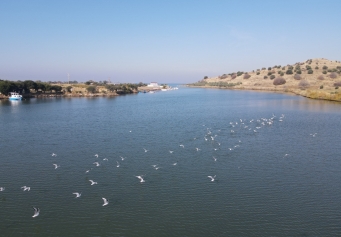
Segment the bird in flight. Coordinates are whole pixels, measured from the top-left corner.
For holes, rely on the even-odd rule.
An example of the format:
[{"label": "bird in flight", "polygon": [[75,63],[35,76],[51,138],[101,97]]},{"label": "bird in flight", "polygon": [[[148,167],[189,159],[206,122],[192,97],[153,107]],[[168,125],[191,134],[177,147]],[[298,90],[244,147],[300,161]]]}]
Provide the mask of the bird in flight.
[{"label": "bird in flight", "polygon": [[126,159],[125,158],[121,156],[120,157],[122,161]]},{"label": "bird in flight", "polygon": [[98,158],[98,154],[93,155],[97,158]]},{"label": "bird in flight", "polygon": [[24,186],[20,188],[24,190],[22,191],[30,191],[30,187]]},{"label": "bird in flight", "polygon": [[54,157],[58,155],[54,153],[52,153],[52,157],[53,155]]},{"label": "bird in flight", "polygon": [[141,184],[142,183],[146,181],[144,180],[142,175],[140,176],[135,176],[139,179],[140,179]]},{"label": "bird in flight", "polygon": [[177,161],[176,163],[171,164],[175,166],[176,164],[177,166]]},{"label": "bird in flight", "polygon": [[88,180],[92,183],[90,184],[93,185],[98,184],[98,183],[92,180]]},{"label": "bird in flight", "polygon": [[34,211],[34,215],[32,217],[34,218],[38,216],[39,216],[40,212],[40,209],[38,208],[33,207]]},{"label": "bird in flight", "polygon": [[4,191],[5,189],[5,187],[0,187],[0,191]]},{"label": "bird in flight", "polygon": [[95,166],[100,166],[99,162],[94,162],[93,164],[97,165]]},{"label": "bird in flight", "polygon": [[216,160],[218,159],[213,156],[214,161],[218,161]]},{"label": "bird in flight", "polygon": [[202,149],[196,148],[197,152],[198,151]]},{"label": "bird in flight", "polygon": [[55,169],[59,168],[60,166],[56,164],[52,164],[55,166]]},{"label": "bird in flight", "polygon": [[215,179],[216,175],[215,176],[211,177],[213,176],[206,176],[211,179],[212,182],[216,180]]},{"label": "bird in flight", "polygon": [[102,198],[104,202],[105,203],[101,206],[105,206],[109,204],[109,202],[106,198]]},{"label": "bird in flight", "polygon": [[170,153],[173,153],[173,151],[169,150]]},{"label": "bird in flight", "polygon": [[117,162],[117,166],[115,167],[120,167],[120,165],[118,161]]},{"label": "bird in flight", "polygon": [[143,148],[146,153],[148,150],[144,148]]},{"label": "bird in flight", "polygon": [[81,193],[75,192],[76,193],[72,193],[76,195],[75,199],[76,198],[79,198],[81,195]]},{"label": "bird in flight", "polygon": [[178,145],[183,148],[184,148],[184,145],[182,144]]},{"label": "bird in flight", "polygon": [[109,161],[107,160],[109,159],[105,158],[102,160]]}]

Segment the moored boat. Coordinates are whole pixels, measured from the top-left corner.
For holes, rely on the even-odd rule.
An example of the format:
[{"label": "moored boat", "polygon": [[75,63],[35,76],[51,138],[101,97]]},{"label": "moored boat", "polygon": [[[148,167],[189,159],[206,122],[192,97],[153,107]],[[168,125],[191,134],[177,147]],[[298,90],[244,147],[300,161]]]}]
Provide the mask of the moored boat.
[{"label": "moored boat", "polygon": [[9,100],[22,100],[22,95],[18,94],[20,93],[14,92],[10,92],[10,95]]}]

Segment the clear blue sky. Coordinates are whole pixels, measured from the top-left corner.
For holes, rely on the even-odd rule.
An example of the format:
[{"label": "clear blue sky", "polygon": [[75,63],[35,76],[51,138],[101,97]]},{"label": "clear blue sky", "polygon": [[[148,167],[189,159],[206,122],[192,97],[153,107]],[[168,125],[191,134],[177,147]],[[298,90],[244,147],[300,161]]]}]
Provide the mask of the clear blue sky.
[{"label": "clear blue sky", "polygon": [[257,1],[237,0],[166,0],[84,0],[80,1],[48,0],[0,0],[0,78],[10,80],[39,80],[43,81],[56,80],[67,81],[67,73],[70,73],[70,80],[85,81],[90,80],[103,81],[110,77],[112,82],[170,82],[181,83],[198,81],[205,76],[214,76],[237,71],[249,71],[257,68],[289,64],[313,58],[325,58],[333,60],[341,60],[341,0],[289,0],[283,1],[261,0]]}]

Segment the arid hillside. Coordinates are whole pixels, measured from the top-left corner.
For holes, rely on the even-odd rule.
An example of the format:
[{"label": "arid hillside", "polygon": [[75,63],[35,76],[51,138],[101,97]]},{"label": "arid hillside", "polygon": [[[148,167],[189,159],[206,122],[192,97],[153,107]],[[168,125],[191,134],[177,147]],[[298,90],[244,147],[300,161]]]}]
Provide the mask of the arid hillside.
[{"label": "arid hillside", "polygon": [[311,98],[318,99],[323,99],[341,101],[341,62],[321,58],[319,59],[310,59],[304,62],[299,62],[289,65],[278,65],[256,69],[250,72],[234,72],[210,78],[206,77],[198,82],[188,85],[191,86],[213,87],[222,88],[252,90],[261,90],[294,93]]}]

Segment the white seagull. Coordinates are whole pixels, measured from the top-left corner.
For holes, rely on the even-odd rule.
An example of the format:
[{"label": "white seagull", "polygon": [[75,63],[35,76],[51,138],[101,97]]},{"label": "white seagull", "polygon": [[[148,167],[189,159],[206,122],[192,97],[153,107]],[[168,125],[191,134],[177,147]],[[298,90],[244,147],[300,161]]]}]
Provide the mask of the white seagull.
[{"label": "white seagull", "polygon": [[213,156],[214,161],[218,161],[216,160],[218,159]]},{"label": "white seagull", "polygon": [[118,161],[117,162],[117,166],[115,167],[120,167],[120,165]]},{"label": "white seagull", "polygon": [[52,156],[57,156],[57,154],[53,153],[52,152]]},{"label": "white seagull", "polygon": [[38,216],[39,216],[40,212],[40,209],[38,208],[33,207],[34,211],[34,215],[32,217],[34,218]]},{"label": "white seagull", "polygon": [[126,159],[125,158],[121,156],[120,157],[122,161]]},{"label": "white seagull", "polygon": [[109,202],[106,198],[102,198],[104,202],[105,203],[101,206],[105,206],[109,204]]},{"label": "white seagull", "polygon": [[140,179],[141,184],[142,183],[146,181],[144,180],[142,175],[140,176],[135,176],[139,179]]},{"label": "white seagull", "polygon": [[107,160],[109,159],[105,158],[102,160],[109,161]]},{"label": "white seagull", "polygon": [[173,153],[173,151],[169,150],[170,153]]},{"label": "white seagull", "polygon": [[97,158],[98,158],[98,154],[93,155]]},{"label": "white seagull", "polygon": [[146,153],[148,150],[144,148],[143,148]]},{"label": "white seagull", "polygon": [[76,198],[79,198],[81,195],[81,193],[75,192],[76,193],[72,193],[76,195],[75,199]]},{"label": "white seagull", "polygon": [[93,185],[98,184],[98,183],[92,180],[88,180],[92,183],[90,184]]},{"label": "white seagull", "polygon": [[30,191],[30,187],[24,186],[20,188],[24,190],[22,191]]},{"label": "white seagull", "polygon": [[52,164],[55,166],[55,169],[59,168],[60,166],[56,164]]},{"label": "white seagull", "polygon": [[5,189],[5,187],[0,187],[0,191],[4,191]]},{"label": "white seagull", "polygon": [[178,145],[183,148],[184,148],[184,145],[182,144]]},{"label": "white seagull", "polygon": [[100,166],[99,162],[94,162],[93,164],[97,165],[95,166]]},{"label": "white seagull", "polygon": [[197,152],[198,151],[202,149],[196,148]]},{"label": "white seagull", "polygon": [[212,183],[215,179],[216,175],[215,176],[211,177],[213,176],[206,176],[211,179]]},{"label": "white seagull", "polygon": [[176,163],[171,164],[175,166],[176,164],[177,166],[177,161]]}]

